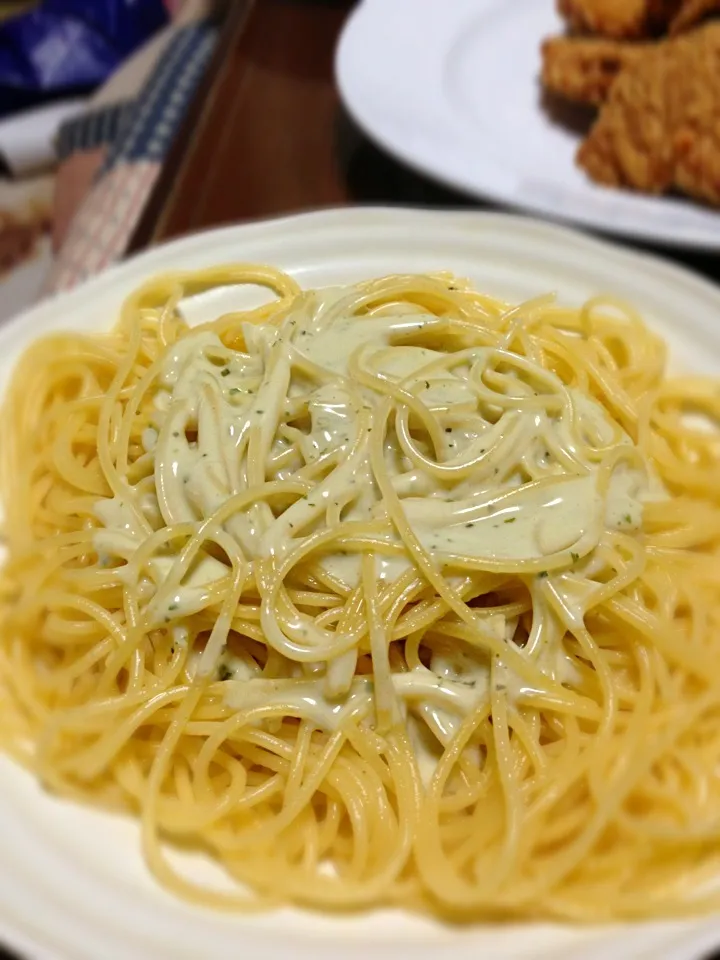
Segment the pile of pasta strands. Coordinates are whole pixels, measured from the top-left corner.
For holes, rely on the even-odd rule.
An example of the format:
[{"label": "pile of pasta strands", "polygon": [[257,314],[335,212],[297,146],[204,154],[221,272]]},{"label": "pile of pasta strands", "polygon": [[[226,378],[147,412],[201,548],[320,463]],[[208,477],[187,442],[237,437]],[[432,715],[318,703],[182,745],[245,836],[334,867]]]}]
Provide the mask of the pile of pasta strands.
[{"label": "pile of pasta strands", "polygon": [[[270,268],[239,265],[157,278],[130,297],[110,334],[54,334],[35,343],[20,360],[4,403],[0,443],[7,554],[0,583],[0,743],[52,791],[91,806],[139,816],[146,862],[163,885],[192,901],[240,911],[288,902],[327,911],[394,905],[456,920],[542,917],[588,921],[709,911],[720,906],[720,660],[720,392],[716,380],[665,378],[665,347],[628,307],[602,298],[570,310],[547,296],[516,307],[500,302],[447,275],[389,277],[334,291],[302,292],[292,278]],[[264,285],[276,296],[270,304],[190,329],[181,312],[181,298],[227,284]],[[208,889],[173,866],[173,840],[209,853],[236,883],[236,891]]]}]

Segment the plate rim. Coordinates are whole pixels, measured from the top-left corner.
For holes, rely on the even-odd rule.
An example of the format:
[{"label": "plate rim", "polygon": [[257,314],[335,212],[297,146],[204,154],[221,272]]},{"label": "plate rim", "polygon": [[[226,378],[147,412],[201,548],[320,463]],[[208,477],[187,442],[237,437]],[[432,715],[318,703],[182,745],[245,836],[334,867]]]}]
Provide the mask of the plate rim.
[{"label": "plate rim", "polygon": [[[590,234],[565,220],[548,220],[518,211],[471,209],[374,204],[348,207],[332,205],[309,211],[276,215],[247,222],[235,223],[197,231],[177,237],[137,252],[69,290],[62,289],[0,323],[0,347],[11,330],[40,316],[51,308],[65,308],[73,302],[101,292],[134,272],[138,267],[161,259],[164,254],[184,248],[202,248],[207,241],[215,242],[238,234],[257,235],[302,221],[309,224],[354,219],[361,225],[386,217],[393,219],[443,219],[481,223],[506,229],[546,236],[547,240],[615,260],[635,263],[640,268],[671,275],[676,282],[692,286],[720,300],[720,285],[689,266],[672,260],[670,249],[659,252],[630,248],[613,241],[612,237]],[[363,0],[360,7],[375,1]]]},{"label": "plate rim", "polygon": [[[344,107],[353,121],[368,138],[416,173],[430,177],[442,186],[462,192],[470,199],[493,203],[513,214],[526,212],[533,216],[546,218],[560,225],[579,227],[596,231],[607,239],[622,238],[655,245],[669,251],[676,249],[712,253],[720,251],[720,208],[707,207],[707,211],[718,218],[717,229],[703,228],[685,230],[681,236],[672,235],[670,226],[659,231],[654,223],[644,224],[640,218],[634,223],[623,221],[613,222],[609,215],[603,216],[577,206],[571,212],[559,210],[552,202],[525,196],[521,198],[508,191],[488,185],[481,187],[473,176],[467,173],[449,172],[445,164],[437,161],[423,146],[410,146],[400,137],[395,137],[389,127],[367,104],[365,95],[358,91],[360,84],[354,68],[355,45],[360,43],[366,27],[381,26],[381,6],[386,9],[405,0],[361,0],[344,22],[334,54],[334,77]],[[641,197],[662,204],[667,202],[666,197],[638,194],[619,188],[606,188],[596,185],[600,189],[607,189],[614,200],[622,202],[623,197]],[[485,157],[483,162],[486,169],[497,169],[497,164]]]},{"label": "plate rim", "polygon": [[[399,229],[422,222],[447,225],[448,229],[482,227],[489,231],[496,230],[510,238],[523,235],[537,244],[543,243],[555,247],[554,256],[564,249],[584,252],[595,259],[600,259],[605,270],[618,263],[635,268],[650,278],[662,274],[665,282],[674,284],[704,299],[720,315],[720,286],[684,267],[643,251],[632,251],[561,226],[522,216],[471,210],[450,211],[378,206],[361,208],[336,208],[278,217],[256,222],[222,227],[185,236],[139,253],[69,292],[62,292],[0,325],[0,352],[24,326],[32,332],[33,325],[42,325],[46,316],[67,318],[62,328],[72,329],[71,311],[74,305],[104,294],[119,299],[127,289],[140,282],[140,274],[147,275],[161,270],[163,261],[180,252],[186,257],[219,244],[237,248],[242,253],[242,239],[253,237],[283,240],[284,233],[294,234],[314,228],[351,234],[355,226],[378,230],[384,227]],[[29,935],[23,922],[14,930],[0,916],[0,933],[11,947],[43,960],[70,960],[70,955]],[[720,941],[720,926],[716,934],[699,922],[689,927],[687,934],[688,948],[700,950]],[[318,941],[307,940],[307,957],[311,949],[319,956],[326,956]],[[588,957],[601,958],[597,944],[588,943]],[[682,954],[675,950],[666,954],[665,960],[681,960]],[[281,956],[271,951],[282,947],[269,941],[267,957]],[[350,956],[359,956],[352,951],[352,939],[341,944]],[[448,943],[444,940],[435,946],[431,955],[436,956]],[[375,946],[390,950],[398,946],[382,942]],[[373,940],[358,944],[364,951],[371,947]],[[306,955],[302,944],[296,955]],[[431,250],[432,238],[423,245]]]}]

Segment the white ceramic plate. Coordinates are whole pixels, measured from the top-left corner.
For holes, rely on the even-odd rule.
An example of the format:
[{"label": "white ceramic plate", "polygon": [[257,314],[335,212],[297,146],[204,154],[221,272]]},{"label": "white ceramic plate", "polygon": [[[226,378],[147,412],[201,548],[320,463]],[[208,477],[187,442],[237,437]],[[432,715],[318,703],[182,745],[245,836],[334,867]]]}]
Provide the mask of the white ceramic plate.
[{"label": "white ceramic plate", "polygon": [[[606,960],[696,960],[702,952],[720,943],[720,920],[584,929],[539,925],[455,929],[397,912],[379,911],[368,916],[326,917],[290,910],[246,918],[217,914],[175,900],[155,884],[142,863],[137,823],[52,798],[5,758],[0,760],[0,939],[40,960],[225,960],[241,956],[253,960],[362,960],[370,954],[377,960],[437,960],[451,953],[453,960]],[[112,270],[76,290],[37,307],[0,328],[0,390],[4,390],[10,370],[20,351],[37,335],[56,329],[106,330],[112,325],[123,297],[148,276],[173,268],[185,269],[232,261],[269,261],[291,272],[305,286],[352,281],[398,271],[418,272],[448,268],[469,278],[484,292],[515,300],[556,289],[564,302],[575,304],[602,290],[628,298],[642,310],[651,326],[670,340],[677,365],[720,374],[720,289],[664,262],[622,251],[556,227],[501,215],[345,209],[200,234],[151,251]],[[216,314],[232,300],[232,290],[188,306],[191,316]],[[210,864],[187,858],[183,866],[195,876],[219,882]]]},{"label": "white ceramic plate", "polygon": [[336,74],[343,100],[358,124],[381,145],[407,163],[455,187],[487,199],[603,230],[668,245],[720,249],[720,213],[681,198],[656,198],[594,185],[573,162],[580,135],[544,109],[539,81],[541,41],[563,30],[552,0],[364,0],[347,23],[337,51]]}]

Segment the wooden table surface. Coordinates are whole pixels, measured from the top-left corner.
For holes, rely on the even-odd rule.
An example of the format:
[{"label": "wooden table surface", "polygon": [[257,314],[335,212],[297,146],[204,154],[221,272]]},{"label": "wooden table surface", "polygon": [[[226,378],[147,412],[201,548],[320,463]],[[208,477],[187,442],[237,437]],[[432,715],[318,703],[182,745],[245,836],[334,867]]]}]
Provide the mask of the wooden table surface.
[{"label": "wooden table surface", "polygon": [[[132,245],[135,250],[182,234],[220,225],[330,206],[357,204],[392,204],[473,209],[499,209],[434,184],[430,179],[417,175],[375,147],[354,126],[342,109],[333,79],[334,50],[341,28],[354,4],[348,0],[231,0],[216,64],[181,134]],[[716,279],[720,278],[720,259],[715,255],[660,250],[654,251]]]}]

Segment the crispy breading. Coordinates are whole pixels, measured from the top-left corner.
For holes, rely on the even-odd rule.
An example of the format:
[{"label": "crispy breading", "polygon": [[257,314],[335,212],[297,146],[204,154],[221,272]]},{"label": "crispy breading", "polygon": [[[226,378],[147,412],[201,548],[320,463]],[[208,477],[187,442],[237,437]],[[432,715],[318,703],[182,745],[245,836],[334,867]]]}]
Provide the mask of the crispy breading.
[{"label": "crispy breading", "polygon": [[634,62],[652,48],[653,44],[613,41],[600,38],[568,37],[556,37],[545,41],[542,48],[542,83],[549,91],[576,102],[597,105],[606,100],[613,82],[621,69]]},{"label": "crispy breading", "polygon": [[677,35],[695,26],[712,13],[720,13],[720,0],[684,0],[670,25],[669,31],[671,35]]},{"label": "crispy breading", "polygon": [[587,32],[614,39],[638,39],[651,37],[663,32],[681,5],[682,0],[558,0],[558,9],[573,30],[580,32]]},{"label": "crispy breading", "polygon": [[688,34],[662,42],[619,74],[593,128],[578,152],[578,162],[596,182],[612,186],[624,186],[655,194],[675,189],[715,205],[720,205],[720,23],[711,23]]}]

